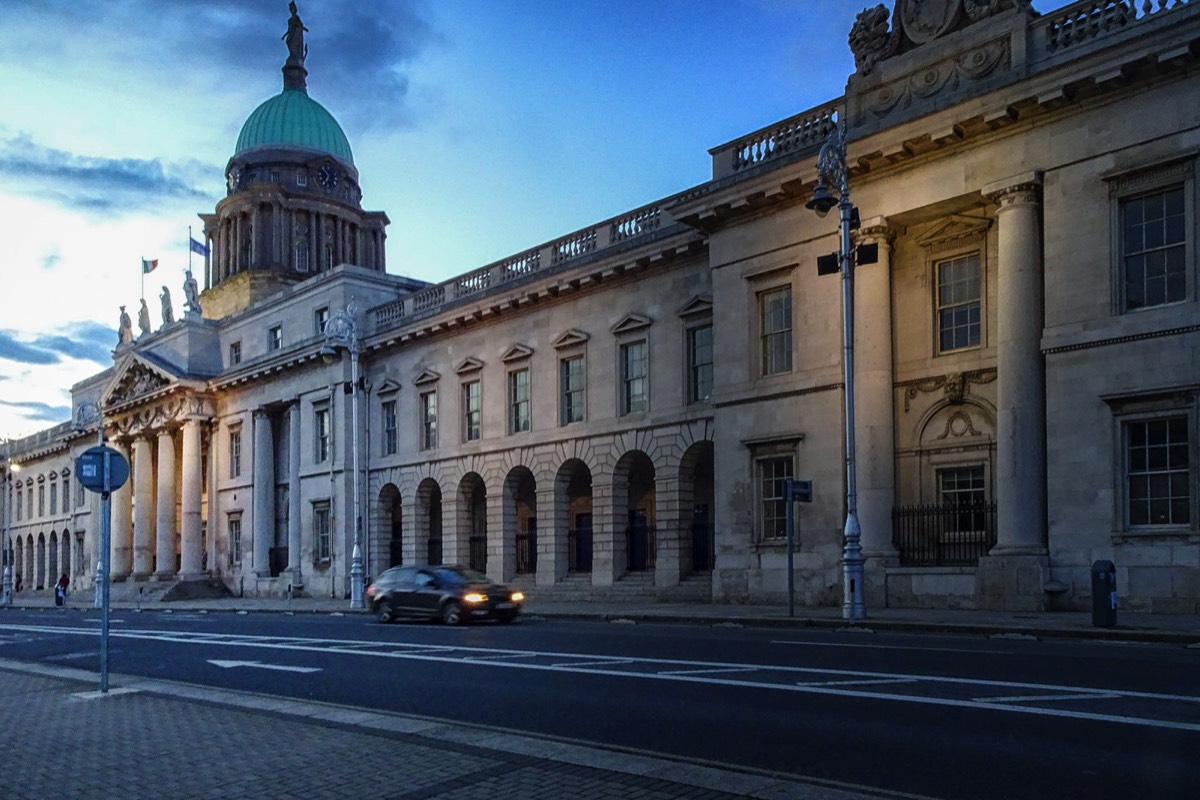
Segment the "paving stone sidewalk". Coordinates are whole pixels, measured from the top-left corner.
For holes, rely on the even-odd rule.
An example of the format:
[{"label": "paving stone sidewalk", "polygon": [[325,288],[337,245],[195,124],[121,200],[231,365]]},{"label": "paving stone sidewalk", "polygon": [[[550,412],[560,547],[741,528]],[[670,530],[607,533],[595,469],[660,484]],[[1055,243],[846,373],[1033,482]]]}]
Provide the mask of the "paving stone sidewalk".
[{"label": "paving stone sidewalk", "polygon": [[419,800],[558,800],[651,800],[666,799],[858,800],[912,796],[788,779],[763,773],[735,771],[430,720],[112,675],[108,693],[100,695],[97,676],[83,671],[0,661],[0,791],[7,800],[141,800],[324,799]]}]

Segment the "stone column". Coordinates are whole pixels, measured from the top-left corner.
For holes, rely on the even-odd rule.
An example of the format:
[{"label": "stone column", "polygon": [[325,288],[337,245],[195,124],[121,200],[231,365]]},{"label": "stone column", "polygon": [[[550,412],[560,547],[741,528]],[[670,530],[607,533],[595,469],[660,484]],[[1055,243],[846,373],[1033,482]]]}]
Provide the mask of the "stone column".
[{"label": "stone column", "polygon": [[[218,558],[218,533],[224,529],[220,502],[219,481],[222,474],[220,455],[223,448],[217,443],[228,440],[224,435],[224,430],[219,421],[213,420],[209,430],[209,451],[207,483],[207,507],[205,516],[207,523],[205,534],[205,550],[207,554],[206,570],[209,575],[220,575],[223,565],[228,563],[228,555],[226,550],[224,561]],[[228,474],[227,466],[224,474]]]},{"label": "stone column", "polygon": [[176,529],[175,522],[176,502],[175,457],[174,430],[161,430],[158,435],[156,542],[156,578],[163,580],[172,578],[176,572]]},{"label": "stone column", "polygon": [[300,401],[296,400],[288,409],[289,436],[288,459],[289,463],[288,480],[289,484],[288,535],[288,569],[294,589],[303,586],[302,567],[302,515],[300,473],[301,433],[301,410]]},{"label": "stone column", "polygon": [[153,474],[152,456],[147,435],[143,433],[138,435],[133,442],[133,498],[134,504],[133,527],[133,557],[132,576],[136,579],[145,579],[151,574],[153,567],[153,552],[151,543],[152,521],[154,519]]},{"label": "stone column", "polygon": [[202,482],[201,423],[200,419],[189,419],[184,422],[182,437],[182,460],[181,577],[194,579],[200,577],[203,571],[202,558],[203,550],[201,516]]},{"label": "stone column", "polygon": [[593,558],[592,585],[597,586],[611,586],[626,571],[625,532],[627,524],[628,505],[626,495],[627,489],[623,484],[618,505],[612,473],[601,476],[593,475]]},{"label": "stone column", "polygon": [[[123,579],[129,576],[132,566],[132,537],[133,489],[132,480],[127,480],[125,484],[111,494],[110,562],[111,578],[116,579]],[[109,445],[128,459],[128,450],[120,443],[110,441]],[[99,539],[97,535],[97,558],[99,558]]]},{"label": "stone column", "polygon": [[552,585],[566,576],[569,568],[567,532],[569,528],[569,512],[565,490],[559,503],[554,479],[538,480],[536,493],[537,511],[537,551],[536,584],[541,585]]},{"label": "stone column", "polygon": [[253,537],[251,569],[260,577],[270,576],[269,551],[274,536],[274,494],[275,480],[274,457],[274,441],[271,417],[267,410],[262,408],[254,410],[253,421],[254,450],[253,455],[253,516],[252,523]]},{"label": "stone column", "polygon": [[690,531],[684,532],[681,496],[677,465],[676,476],[664,477],[660,471],[655,478],[655,561],[654,574],[656,587],[679,585],[682,575],[681,553],[686,533],[687,548],[690,547]]},{"label": "stone column", "polygon": [[516,573],[516,558],[515,537],[517,530],[516,514],[514,513],[515,501],[508,495],[507,481],[497,489],[488,489],[485,500],[485,512],[487,532],[488,571],[490,576],[498,580],[507,582],[512,580]]},{"label": "stone column", "polygon": [[998,315],[997,334],[998,406],[996,468],[997,544],[977,570],[977,590],[984,606],[1014,609],[1042,609],[1045,599],[1042,587],[1047,570],[1045,519],[1045,375],[1040,340],[1044,325],[1041,225],[1041,173],[1029,173],[985,186],[984,195],[997,204],[998,250],[998,298],[991,306]]},{"label": "stone column", "polygon": [[864,573],[865,601],[869,607],[882,607],[886,602],[886,570],[889,564],[898,564],[898,554],[892,544],[892,512],[895,496],[893,341],[890,266],[892,232],[883,216],[864,221],[857,235],[857,243],[877,243],[879,251],[878,262],[854,268],[855,332],[855,396],[857,507],[861,531],[861,544],[866,562]]}]

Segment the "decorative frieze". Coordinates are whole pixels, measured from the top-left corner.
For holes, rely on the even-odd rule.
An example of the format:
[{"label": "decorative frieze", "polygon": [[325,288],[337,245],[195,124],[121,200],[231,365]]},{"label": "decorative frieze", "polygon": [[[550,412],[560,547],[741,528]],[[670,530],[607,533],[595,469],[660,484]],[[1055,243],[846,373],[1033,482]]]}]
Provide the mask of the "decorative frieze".
[{"label": "decorative frieze", "polygon": [[987,385],[997,380],[997,371],[992,368],[951,373],[899,383],[896,388],[902,388],[904,393],[904,409],[907,413],[910,409],[911,401],[923,393],[927,394],[941,390],[949,403],[956,405],[963,403],[970,390],[971,385]]}]

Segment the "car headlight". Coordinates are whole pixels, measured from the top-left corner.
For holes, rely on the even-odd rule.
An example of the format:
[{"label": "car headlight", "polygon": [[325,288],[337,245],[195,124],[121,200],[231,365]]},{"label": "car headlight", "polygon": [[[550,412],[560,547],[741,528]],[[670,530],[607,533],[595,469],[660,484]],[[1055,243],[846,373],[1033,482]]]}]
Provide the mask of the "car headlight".
[{"label": "car headlight", "polygon": [[518,591],[512,593],[511,598],[511,602],[519,602],[523,601],[525,597],[523,593]]},{"label": "car headlight", "polygon": [[463,598],[466,603],[476,604],[484,602],[488,599],[486,595],[478,593],[468,593]]}]

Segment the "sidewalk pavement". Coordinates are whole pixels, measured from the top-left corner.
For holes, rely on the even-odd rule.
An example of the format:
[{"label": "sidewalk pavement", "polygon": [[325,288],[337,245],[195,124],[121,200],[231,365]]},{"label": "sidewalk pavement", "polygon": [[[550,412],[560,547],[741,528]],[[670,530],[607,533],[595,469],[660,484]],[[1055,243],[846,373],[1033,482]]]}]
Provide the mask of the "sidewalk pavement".
[{"label": "sidewalk pavement", "polygon": [[[1018,612],[947,609],[866,609],[866,619],[850,623],[843,619],[841,608],[796,606],[791,616],[785,603],[779,606],[711,603],[571,601],[539,598],[534,588],[523,612],[526,618],[565,618],[628,622],[696,624],[713,626],[853,628],[862,631],[948,632],[1045,638],[1070,638],[1183,644],[1200,648],[1200,615],[1143,613],[1118,610],[1114,627],[1095,626],[1091,612]],[[370,613],[363,609],[351,609],[349,600],[324,597],[274,598],[235,597],[167,602],[157,599],[141,601],[114,594],[110,599],[111,608],[165,611],[335,613]],[[25,592],[15,595],[13,608],[55,607],[53,592]],[[75,608],[95,608],[92,592],[70,594],[65,605]]]}]

